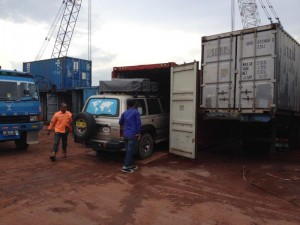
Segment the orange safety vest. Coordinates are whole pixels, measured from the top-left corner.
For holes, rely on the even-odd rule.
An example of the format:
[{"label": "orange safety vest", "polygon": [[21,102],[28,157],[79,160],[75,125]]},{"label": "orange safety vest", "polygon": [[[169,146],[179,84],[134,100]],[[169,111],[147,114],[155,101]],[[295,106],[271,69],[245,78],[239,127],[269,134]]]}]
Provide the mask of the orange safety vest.
[{"label": "orange safety vest", "polygon": [[60,111],[59,111],[55,113],[52,119],[48,128],[48,130],[50,130],[54,128],[55,132],[62,133],[71,132],[72,130],[71,121],[72,123],[72,113],[68,111],[67,111],[64,113],[63,113]]}]

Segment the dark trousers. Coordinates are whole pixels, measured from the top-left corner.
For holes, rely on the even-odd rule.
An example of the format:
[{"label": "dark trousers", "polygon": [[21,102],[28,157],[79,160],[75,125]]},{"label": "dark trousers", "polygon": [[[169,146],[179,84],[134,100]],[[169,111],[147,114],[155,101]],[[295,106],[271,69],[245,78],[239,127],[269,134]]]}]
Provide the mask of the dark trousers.
[{"label": "dark trousers", "polygon": [[135,137],[131,138],[125,138],[125,144],[126,154],[124,163],[124,167],[129,167],[133,165],[133,156],[136,146],[138,142],[137,143],[137,138]]},{"label": "dark trousers", "polygon": [[59,133],[55,132],[54,137],[54,141],[53,150],[54,152],[58,152],[59,148],[60,138],[62,141],[62,146],[63,152],[66,152],[67,146],[67,141],[68,133]]}]

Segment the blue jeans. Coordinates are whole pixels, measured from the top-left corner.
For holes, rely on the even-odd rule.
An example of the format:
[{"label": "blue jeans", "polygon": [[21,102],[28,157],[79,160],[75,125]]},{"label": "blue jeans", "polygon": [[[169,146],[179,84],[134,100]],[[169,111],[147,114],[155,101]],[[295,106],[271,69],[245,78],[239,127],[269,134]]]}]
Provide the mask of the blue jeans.
[{"label": "blue jeans", "polygon": [[133,165],[133,156],[137,143],[137,138],[135,137],[131,138],[125,138],[125,144],[126,154],[125,158],[124,167],[129,167]]},{"label": "blue jeans", "polygon": [[54,137],[54,141],[53,150],[54,152],[58,152],[59,148],[60,138],[62,141],[62,148],[64,152],[66,152],[67,146],[67,141],[68,133],[59,133],[55,132]]}]

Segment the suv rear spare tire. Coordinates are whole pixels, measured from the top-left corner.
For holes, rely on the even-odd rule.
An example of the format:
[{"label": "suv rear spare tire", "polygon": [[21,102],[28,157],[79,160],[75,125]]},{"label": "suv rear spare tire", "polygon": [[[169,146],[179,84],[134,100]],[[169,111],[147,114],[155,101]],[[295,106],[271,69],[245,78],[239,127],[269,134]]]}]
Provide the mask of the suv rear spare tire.
[{"label": "suv rear spare tire", "polygon": [[86,112],[81,112],[77,114],[76,114],[73,120],[73,129],[74,137],[79,140],[85,140],[91,136],[96,130],[96,123],[95,119],[92,114],[90,114]]}]

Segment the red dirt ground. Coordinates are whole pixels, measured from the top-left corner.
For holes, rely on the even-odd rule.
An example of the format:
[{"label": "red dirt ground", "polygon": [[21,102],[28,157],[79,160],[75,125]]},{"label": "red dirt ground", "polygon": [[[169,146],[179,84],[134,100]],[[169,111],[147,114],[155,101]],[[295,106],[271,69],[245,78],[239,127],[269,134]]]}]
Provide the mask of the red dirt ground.
[{"label": "red dirt ground", "polygon": [[53,141],[53,134],[47,136],[45,131],[40,132],[40,144],[30,146],[27,151],[16,151],[13,142],[0,143],[0,225],[30,225],[35,224],[52,225],[56,224],[71,225],[150,224],[160,225],[164,224],[181,225],[195,224],[212,225],[256,225],[260,224],[269,225],[300,225],[300,150],[288,151],[278,154],[273,153],[267,158],[244,158],[230,151],[221,150],[200,152],[196,161],[169,154],[164,146],[159,146],[156,154],[165,153],[166,157],[146,163],[138,160],[139,169],[134,174],[125,174],[120,171],[125,153],[103,154],[94,157],[86,153],[91,150],[73,142],[72,136],[69,137],[68,155],[67,159],[58,158],[57,162],[50,162],[49,155]]}]

